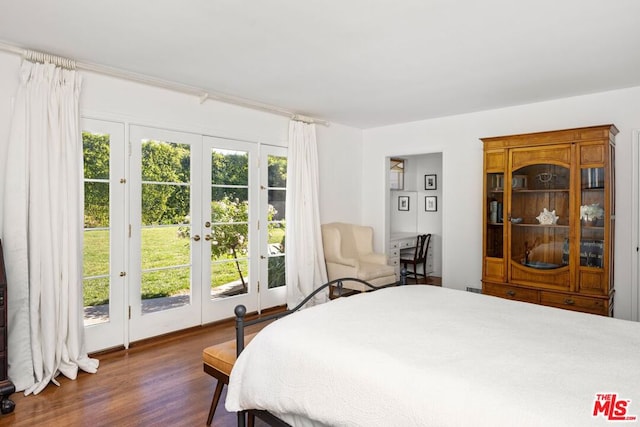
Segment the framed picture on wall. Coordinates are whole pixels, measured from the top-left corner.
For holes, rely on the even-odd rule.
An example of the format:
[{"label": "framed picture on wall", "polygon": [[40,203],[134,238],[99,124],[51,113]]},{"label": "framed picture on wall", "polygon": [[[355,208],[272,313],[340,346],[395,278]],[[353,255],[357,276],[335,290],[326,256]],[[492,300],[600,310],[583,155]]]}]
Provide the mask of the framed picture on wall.
[{"label": "framed picture on wall", "polygon": [[438,211],[437,210],[437,197],[435,196],[425,196],[425,211],[432,212]]},{"label": "framed picture on wall", "polygon": [[437,188],[437,175],[435,174],[428,174],[430,175],[425,175],[425,190],[436,190]]},{"label": "framed picture on wall", "polygon": [[398,210],[401,211],[409,211],[409,196],[399,196],[398,199]]}]

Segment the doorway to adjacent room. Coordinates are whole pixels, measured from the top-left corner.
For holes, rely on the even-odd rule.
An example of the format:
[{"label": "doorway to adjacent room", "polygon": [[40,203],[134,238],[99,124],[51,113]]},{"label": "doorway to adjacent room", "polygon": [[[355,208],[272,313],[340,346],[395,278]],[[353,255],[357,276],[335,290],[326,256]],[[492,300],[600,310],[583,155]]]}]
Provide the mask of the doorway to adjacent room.
[{"label": "doorway to adjacent room", "polygon": [[427,257],[427,281],[440,285],[442,274],[442,254],[443,228],[442,223],[444,206],[443,191],[443,169],[442,152],[421,154],[392,156],[388,157],[389,175],[387,191],[389,192],[388,215],[388,228],[387,245],[390,262],[395,264],[399,271],[399,251],[407,251],[411,247],[409,241],[414,241],[418,234],[432,234]]}]

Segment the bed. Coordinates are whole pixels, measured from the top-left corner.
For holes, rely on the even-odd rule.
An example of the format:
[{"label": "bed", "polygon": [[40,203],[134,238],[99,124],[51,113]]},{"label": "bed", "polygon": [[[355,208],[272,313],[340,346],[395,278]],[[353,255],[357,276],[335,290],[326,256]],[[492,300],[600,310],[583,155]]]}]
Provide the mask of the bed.
[{"label": "bed", "polygon": [[262,410],[293,426],[572,426],[611,425],[611,421],[639,422],[640,410],[640,323],[569,311],[432,286],[410,285],[392,287],[336,300],[291,314],[265,327],[239,356],[232,371],[226,401],[228,411]]}]

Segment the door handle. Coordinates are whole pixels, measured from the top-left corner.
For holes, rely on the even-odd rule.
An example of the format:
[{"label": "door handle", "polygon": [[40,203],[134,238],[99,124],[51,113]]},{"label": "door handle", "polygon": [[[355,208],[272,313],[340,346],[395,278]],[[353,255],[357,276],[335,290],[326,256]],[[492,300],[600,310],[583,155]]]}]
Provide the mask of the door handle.
[{"label": "door handle", "polygon": [[198,235],[194,235],[193,238],[194,241],[198,241],[200,240],[200,236]]},{"label": "door handle", "polygon": [[204,238],[205,238],[206,241],[208,241],[212,240],[212,238],[210,234],[206,234]]}]

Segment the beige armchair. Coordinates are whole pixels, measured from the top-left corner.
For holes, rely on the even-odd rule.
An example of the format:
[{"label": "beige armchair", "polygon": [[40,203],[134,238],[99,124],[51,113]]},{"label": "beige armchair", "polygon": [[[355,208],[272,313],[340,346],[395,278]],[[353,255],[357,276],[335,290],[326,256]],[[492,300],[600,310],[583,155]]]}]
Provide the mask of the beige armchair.
[{"label": "beige armchair", "polygon": [[[391,284],[396,282],[395,269],[387,264],[387,255],[373,252],[373,227],[342,223],[331,223],[322,225],[323,246],[328,276],[329,280],[350,277],[366,281],[377,286]],[[354,281],[344,281],[343,287],[363,292],[368,290],[365,285]]]}]

